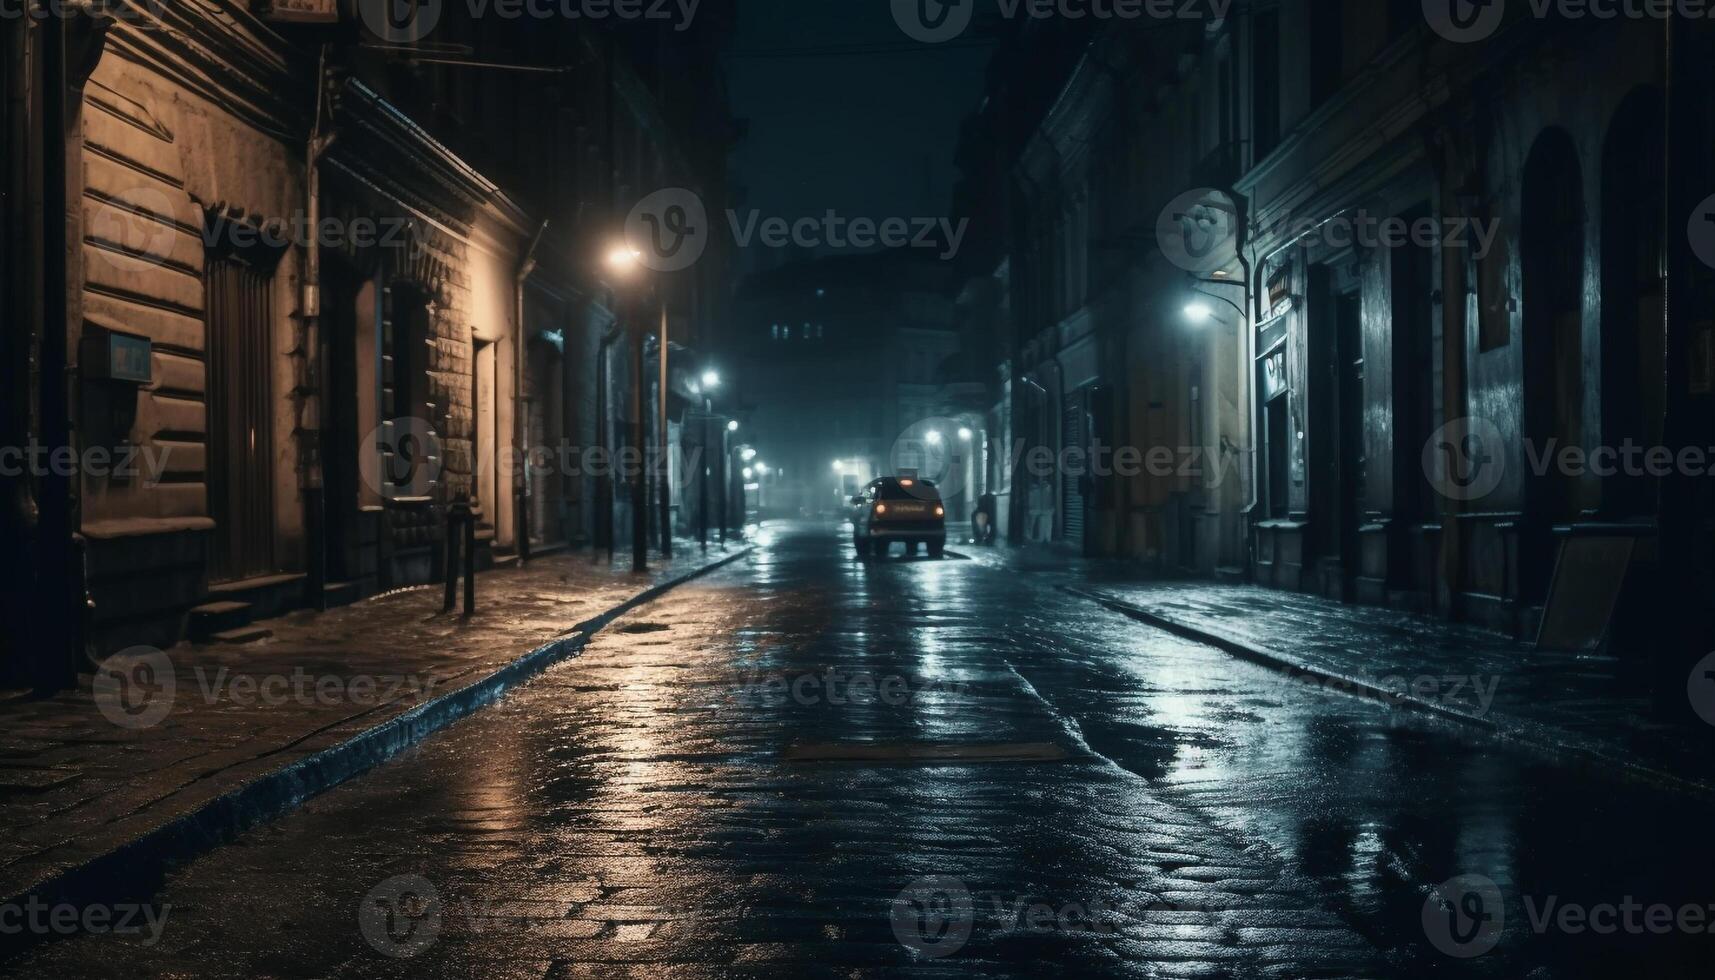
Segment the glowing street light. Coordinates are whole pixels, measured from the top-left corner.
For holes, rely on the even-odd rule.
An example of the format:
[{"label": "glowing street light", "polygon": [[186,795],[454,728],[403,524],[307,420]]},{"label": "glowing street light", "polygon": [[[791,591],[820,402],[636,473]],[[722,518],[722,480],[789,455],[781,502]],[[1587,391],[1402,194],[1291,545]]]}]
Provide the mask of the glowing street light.
[{"label": "glowing street light", "polygon": [[704,371],[701,377],[702,388],[711,390],[719,386],[721,378],[718,372],[711,369]]},{"label": "glowing street light", "polygon": [[742,472],[743,477],[747,481],[751,480],[754,476],[754,470],[750,467],[745,467]]},{"label": "glowing street light", "polygon": [[606,255],[606,265],[618,275],[627,276],[633,273],[640,265],[642,253],[632,248],[628,245],[621,245],[613,248]]},{"label": "glowing street light", "polygon": [[1204,323],[1212,317],[1214,312],[1210,306],[1201,302],[1194,302],[1184,307],[1183,313],[1191,322],[1199,324]]},{"label": "glowing street light", "polygon": [[756,458],[757,452],[754,448],[747,447],[741,450],[741,457],[746,463]]},{"label": "glowing street light", "polygon": [[961,441],[968,442],[973,438],[973,431],[967,427],[961,427],[958,431],[958,436]]},{"label": "glowing street light", "polygon": [[842,460],[834,460],[832,463],[832,470],[836,473],[842,473],[844,470],[844,466]]},{"label": "glowing street light", "polygon": [[942,441],[942,434],[937,430],[930,430],[926,435],[927,442],[932,445],[940,445]]},{"label": "glowing street light", "polygon": [[730,432],[736,432],[739,428],[739,422],[736,420],[729,420],[727,424],[727,430]]},{"label": "glowing street light", "polygon": [[765,462],[759,460],[754,463],[754,468],[757,473],[764,476],[768,475],[769,467]]}]

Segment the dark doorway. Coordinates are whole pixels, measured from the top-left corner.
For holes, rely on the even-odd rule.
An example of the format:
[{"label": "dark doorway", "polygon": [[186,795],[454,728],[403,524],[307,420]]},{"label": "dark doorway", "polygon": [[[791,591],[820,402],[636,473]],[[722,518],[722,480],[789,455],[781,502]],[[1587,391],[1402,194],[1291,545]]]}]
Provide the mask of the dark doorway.
[{"label": "dark doorway", "polygon": [[327,574],[331,582],[349,581],[357,576],[357,518],[360,502],[359,449],[363,436],[358,415],[360,402],[358,354],[360,339],[358,308],[359,280],[334,264],[324,265],[322,334],[325,378],[322,411],[321,457],[324,485],[324,530],[326,545]]},{"label": "dark doorway", "polygon": [[[1665,209],[1662,103],[1660,90],[1645,87],[1628,96],[1616,113],[1603,150],[1601,270],[1601,445],[1622,452],[1628,444],[1643,447],[1659,443],[1664,393],[1664,217]],[[1654,513],[1657,482],[1643,474],[1618,471],[1603,478],[1601,510],[1609,519],[1625,519]]]},{"label": "dark doorway", "polygon": [[528,341],[526,367],[529,388],[528,445],[530,449],[530,533],[532,547],[540,548],[566,543],[567,537],[566,488],[567,476],[558,462],[566,457],[563,355],[557,340],[539,335]]},{"label": "dark doorway", "polygon": [[1312,384],[1309,394],[1309,487],[1311,534],[1318,563],[1338,580],[1323,579],[1323,589],[1343,599],[1352,599],[1359,562],[1358,530],[1361,516],[1365,465],[1362,420],[1365,380],[1361,328],[1361,303],[1354,276],[1324,265],[1312,268],[1310,321],[1308,342]]},{"label": "dark doorway", "polygon": [[[1582,446],[1582,328],[1584,229],[1581,176],[1574,145],[1565,131],[1551,130],[1540,136],[1528,159],[1523,178],[1521,261],[1523,284],[1524,433],[1528,441],[1526,459],[1549,460],[1561,447]],[[1559,467],[1550,465],[1533,468],[1527,476],[1526,508],[1528,540],[1523,542],[1522,585],[1526,599],[1540,599],[1546,591],[1553,558],[1552,525],[1573,520],[1580,510],[1575,479]]]},{"label": "dark doorway", "polygon": [[274,535],[272,460],[272,358],[270,305],[272,277],[237,259],[220,258],[208,262],[206,285],[209,461],[208,504],[214,524],[208,573],[213,582],[229,582],[277,572]]}]

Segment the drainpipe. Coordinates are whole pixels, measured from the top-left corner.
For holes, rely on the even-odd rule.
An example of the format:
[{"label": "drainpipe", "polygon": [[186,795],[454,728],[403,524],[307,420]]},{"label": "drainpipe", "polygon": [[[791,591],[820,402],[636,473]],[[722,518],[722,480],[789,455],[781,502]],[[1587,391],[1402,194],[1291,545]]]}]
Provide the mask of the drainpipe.
[{"label": "drainpipe", "polygon": [[530,494],[528,474],[529,459],[526,443],[529,399],[524,396],[525,308],[525,283],[536,267],[535,254],[549,226],[549,221],[543,220],[515,275],[515,295],[516,309],[514,338],[514,470],[515,528],[519,564],[526,562],[530,559],[528,502]]},{"label": "drainpipe", "polygon": [[327,539],[327,505],[324,480],[321,408],[325,353],[319,337],[321,300],[320,287],[321,255],[319,237],[314,231],[320,227],[320,162],[336,140],[336,134],[325,129],[324,109],[327,102],[327,45],[323,46],[318,62],[315,123],[306,145],[306,204],[307,226],[312,230],[307,242],[300,308],[303,327],[303,342],[307,373],[305,416],[309,461],[300,480],[308,518],[310,606],[325,611],[329,543]]}]

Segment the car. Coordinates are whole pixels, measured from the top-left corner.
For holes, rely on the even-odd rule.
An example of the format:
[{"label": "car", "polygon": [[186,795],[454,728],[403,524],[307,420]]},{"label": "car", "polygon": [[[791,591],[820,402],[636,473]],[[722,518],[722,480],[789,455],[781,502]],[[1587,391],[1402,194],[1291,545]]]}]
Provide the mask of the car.
[{"label": "car", "polygon": [[936,487],[931,481],[899,477],[884,477],[871,482],[861,493],[851,498],[854,546],[859,556],[885,557],[893,541],[904,541],[910,554],[920,545],[926,545],[930,557],[942,557],[946,539],[945,508]]}]

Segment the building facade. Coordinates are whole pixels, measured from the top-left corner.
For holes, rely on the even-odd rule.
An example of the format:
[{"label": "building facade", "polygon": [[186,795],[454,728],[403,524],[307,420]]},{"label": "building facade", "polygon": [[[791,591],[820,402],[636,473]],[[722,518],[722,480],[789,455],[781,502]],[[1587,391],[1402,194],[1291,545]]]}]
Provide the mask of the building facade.
[{"label": "building facade", "polygon": [[[1708,130],[1707,109],[1684,96],[1701,81],[1709,31],[1687,20],[1542,20],[1513,9],[1488,38],[1468,43],[1439,33],[1418,5],[1280,1],[1189,24],[1113,24],[1077,36],[1076,53],[1047,83],[1023,70],[997,73],[983,110],[965,180],[1010,215],[998,249],[1008,271],[1012,344],[986,351],[1011,385],[1012,427],[1020,440],[1052,450],[1054,466],[1015,469],[1010,515],[1022,540],[1345,599],[1442,612],[1534,639],[1561,567],[1567,595],[1608,593],[1587,560],[1625,570],[1609,636],[1633,635],[1644,622],[1699,636],[1708,617],[1662,605],[1709,582],[1708,478],[1680,454],[1706,441],[1710,384],[1706,300],[1710,269],[1693,254]],[[1102,443],[1133,456],[1089,468]],[[1040,85],[1053,94],[1043,109],[1017,86]],[[1652,449],[1665,468],[1637,464]]]},{"label": "building facade", "polygon": [[[427,46],[379,44],[351,5],[328,5],[309,18],[235,0],[195,0],[178,4],[125,4],[113,16],[7,20],[7,156],[9,254],[28,254],[63,231],[21,202],[55,201],[42,187],[65,179],[65,269],[20,267],[7,282],[6,302],[9,324],[9,445],[69,446],[74,464],[6,474],[15,500],[5,530],[23,547],[70,556],[58,580],[34,585],[63,599],[54,634],[81,637],[40,664],[15,648],[3,656],[15,682],[59,684],[88,657],[139,644],[254,637],[249,621],[290,608],[344,603],[441,574],[448,507],[460,501],[475,511],[484,563],[595,540],[611,520],[580,452],[623,431],[633,376],[614,337],[620,305],[599,264],[638,197],[659,186],[693,186],[718,201],[730,128],[713,54],[726,32],[717,22],[686,38],[683,64],[714,73],[699,80],[663,70],[663,53],[628,37],[575,24],[496,25],[459,10],[435,30],[435,43],[484,36],[486,50],[512,50],[517,58],[484,66],[426,57]],[[648,302],[669,306],[674,343],[691,344],[724,299],[718,255],[691,273],[654,282]],[[68,385],[63,436],[55,437],[54,388],[28,380],[57,358]],[[51,51],[64,51],[64,112],[54,112]],[[498,104],[553,120],[548,127],[483,113]],[[64,320],[42,296],[64,282]]]}]

